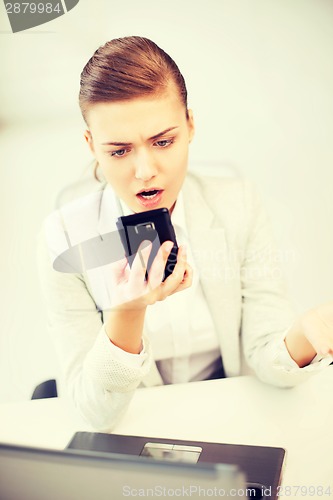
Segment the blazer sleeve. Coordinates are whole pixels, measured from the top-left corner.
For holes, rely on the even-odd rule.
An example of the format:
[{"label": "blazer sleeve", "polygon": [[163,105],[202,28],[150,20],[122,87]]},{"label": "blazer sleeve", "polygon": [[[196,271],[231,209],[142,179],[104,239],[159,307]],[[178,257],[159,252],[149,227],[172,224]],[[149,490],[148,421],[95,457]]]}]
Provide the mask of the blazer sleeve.
[{"label": "blazer sleeve", "polygon": [[119,352],[118,348],[112,344],[106,334],[102,319],[102,313],[97,308],[83,275],[58,272],[53,269],[46,239],[43,230],[38,239],[38,261],[39,275],[47,314],[48,330],[56,349],[62,372],[63,384],[67,394],[84,420],[95,429],[101,431],[110,431],[123,415],[137,387],[149,371],[152,357],[148,341],[144,338],[144,351],[139,355]]},{"label": "blazer sleeve", "polygon": [[331,356],[321,360],[315,359],[313,363],[301,369],[291,358],[285,345],[284,339],[295,318],[293,307],[288,297],[285,281],[282,275],[280,254],[276,249],[268,217],[263,208],[259,197],[249,182],[244,183],[244,209],[245,225],[248,229],[245,238],[245,252],[241,268],[242,302],[242,339],[245,357],[250,366],[261,380],[277,386],[290,387],[304,381],[312,374],[322,369],[332,361]]}]

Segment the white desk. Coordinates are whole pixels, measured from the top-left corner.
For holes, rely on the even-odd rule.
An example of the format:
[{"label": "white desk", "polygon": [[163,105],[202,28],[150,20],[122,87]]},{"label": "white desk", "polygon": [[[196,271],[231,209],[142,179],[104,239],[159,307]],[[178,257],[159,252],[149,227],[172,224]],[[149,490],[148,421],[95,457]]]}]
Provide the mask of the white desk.
[{"label": "white desk", "polygon": [[[287,448],[287,458],[282,485],[295,485],[331,487],[331,496],[323,495],[322,500],[333,499],[333,365],[307,382],[293,389],[280,389],[268,386],[251,377],[243,377],[143,389],[137,390],[126,415],[113,431],[119,434],[124,434],[230,443],[274,446]],[[76,430],[91,430],[79,420],[64,398],[0,405],[0,442],[64,449]],[[319,498],[319,496],[302,496],[298,493],[290,498]]]}]

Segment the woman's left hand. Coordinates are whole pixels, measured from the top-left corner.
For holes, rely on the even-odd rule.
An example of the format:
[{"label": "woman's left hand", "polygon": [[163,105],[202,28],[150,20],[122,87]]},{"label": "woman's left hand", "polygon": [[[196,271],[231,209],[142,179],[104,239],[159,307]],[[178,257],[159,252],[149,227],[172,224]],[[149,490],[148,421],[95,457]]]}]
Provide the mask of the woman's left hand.
[{"label": "woman's left hand", "polygon": [[300,317],[289,331],[285,339],[285,342],[290,355],[297,363],[300,367],[307,366],[317,354],[323,357],[327,355],[333,355],[333,302],[329,302],[311,309],[307,311]]},{"label": "woman's left hand", "polygon": [[333,302],[330,302],[311,309],[304,314],[302,318],[303,334],[313,347],[316,353],[322,356],[329,354],[333,354]]}]

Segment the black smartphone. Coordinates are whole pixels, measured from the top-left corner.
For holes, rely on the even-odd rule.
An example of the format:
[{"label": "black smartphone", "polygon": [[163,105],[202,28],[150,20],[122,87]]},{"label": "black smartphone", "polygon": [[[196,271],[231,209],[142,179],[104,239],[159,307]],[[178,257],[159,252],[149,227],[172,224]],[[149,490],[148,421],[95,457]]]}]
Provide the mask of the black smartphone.
[{"label": "black smartphone", "polygon": [[169,212],[167,208],[162,208],[138,213],[132,215],[119,217],[116,223],[125,252],[128,261],[131,266],[139,247],[143,241],[148,240],[152,242],[152,249],[148,260],[147,271],[148,272],[157,253],[161,245],[166,241],[172,241],[174,244],[167,261],[164,273],[163,282],[173,272],[177,259],[178,247],[174,229],[171,220]]}]

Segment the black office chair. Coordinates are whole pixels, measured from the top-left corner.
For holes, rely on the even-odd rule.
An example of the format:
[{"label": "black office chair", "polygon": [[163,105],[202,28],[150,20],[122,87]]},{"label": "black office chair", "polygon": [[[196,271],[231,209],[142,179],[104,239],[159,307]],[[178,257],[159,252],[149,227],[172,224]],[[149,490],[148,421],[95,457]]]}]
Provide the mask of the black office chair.
[{"label": "black office chair", "polygon": [[58,397],[56,380],[55,379],[51,379],[46,381],[45,381],[38,385],[35,388],[31,398],[32,400],[36,399],[51,398]]}]

